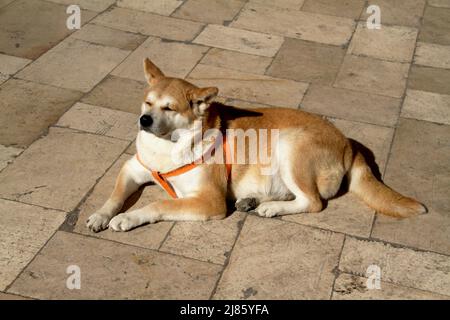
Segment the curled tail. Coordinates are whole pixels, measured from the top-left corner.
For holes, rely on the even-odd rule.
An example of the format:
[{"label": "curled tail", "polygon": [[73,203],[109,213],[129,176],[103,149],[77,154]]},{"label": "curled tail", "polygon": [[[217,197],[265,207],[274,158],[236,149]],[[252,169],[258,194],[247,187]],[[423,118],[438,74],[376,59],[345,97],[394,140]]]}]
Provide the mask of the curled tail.
[{"label": "curled tail", "polygon": [[366,204],[380,213],[390,216],[403,218],[426,213],[427,211],[425,206],[412,198],[406,197],[393,190],[375,178],[362,153],[352,143],[353,155],[353,161],[350,169],[347,174],[349,179],[349,190],[355,194],[365,202]]}]

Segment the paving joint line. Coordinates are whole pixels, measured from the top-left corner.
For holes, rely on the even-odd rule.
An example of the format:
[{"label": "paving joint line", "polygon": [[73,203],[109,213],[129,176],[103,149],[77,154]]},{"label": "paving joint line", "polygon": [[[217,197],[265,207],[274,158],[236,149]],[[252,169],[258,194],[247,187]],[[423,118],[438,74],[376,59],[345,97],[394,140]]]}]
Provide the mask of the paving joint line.
[{"label": "paving joint line", "polygon": [[238,231],[236,235],[235,240],[228,254],[224,263],[222,269],[219,274],[219,275],[208,300],[212,300],[212,299],[216,293],[218,288],[218,286],[222,278],[224,273],[230,262],[231,257],[237,242],[241,234],[243,228],[248,216],[248,214],[246,214],[243,219],[242,219],[238,228]]}]

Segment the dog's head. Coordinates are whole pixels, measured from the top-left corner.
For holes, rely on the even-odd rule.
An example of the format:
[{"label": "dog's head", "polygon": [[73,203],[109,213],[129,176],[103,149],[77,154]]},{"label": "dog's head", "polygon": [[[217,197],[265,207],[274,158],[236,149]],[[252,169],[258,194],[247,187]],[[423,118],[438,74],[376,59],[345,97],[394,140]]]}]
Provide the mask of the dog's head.
[{"label": "dog's head", "polygon": [[144,71],[149,87],[146,91],[141,109],[140,125],[140,129],[166,139],[171,139],[172,133],[178,129],[190,129],[194,122],[204,116],[206,111],[218,93],[218,89],[214,87],[200,88],[182,79],[166,77],[160,69],[147,58],[144,61]]}]

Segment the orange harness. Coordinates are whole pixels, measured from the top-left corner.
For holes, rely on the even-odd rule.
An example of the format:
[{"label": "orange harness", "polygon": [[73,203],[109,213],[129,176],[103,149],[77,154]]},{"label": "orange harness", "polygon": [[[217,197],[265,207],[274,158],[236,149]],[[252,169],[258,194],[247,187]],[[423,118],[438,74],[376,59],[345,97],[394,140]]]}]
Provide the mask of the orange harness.
[{"label": "orange harness", "polygon": [[[150,172],[153,177],[168,194],[173,198],[178,198],[178,197],[174,189],[167,179],[168,178],[180,175],[193,169],[199,165],[196,161],[182,166],[178,168],[168,172],[164,173],[158,172],[160,171],[155,171],[144,165],[138,153],[136,153],[136,157],[139,163]],[[231,172],[231,161],[230,148],[228,143],[226,139],[226,135],[224,135],[223,142],[223,149],[225,157],[225,164],[227,172],[227,180],[229,180]]]}]

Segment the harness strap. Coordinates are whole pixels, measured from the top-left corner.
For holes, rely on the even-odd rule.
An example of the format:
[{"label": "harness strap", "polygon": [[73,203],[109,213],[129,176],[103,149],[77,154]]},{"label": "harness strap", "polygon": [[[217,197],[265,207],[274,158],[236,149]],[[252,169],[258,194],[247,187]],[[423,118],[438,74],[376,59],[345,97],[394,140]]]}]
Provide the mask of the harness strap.
[{"label": "harness strap", "polygon": [[[175,169],[166,173],[160,173],[159,171],[155,171],[146,166],[142,161],[138,153],[136,153],[136,157],[139,163],[145,168],[150,171],[153,177],[168,194],[174,199],[178,197],[174,189],[167,179],[168,178],[180,175],[189,171],[193,169],[199,165],[195,161],[191,163]],[[231,158],[230,147],[228,143],[225,135],[224,134],[223,143],[223,150],[225,157],[225,163],[227,174],[226,178],[229,180],[231,175]]]}]

